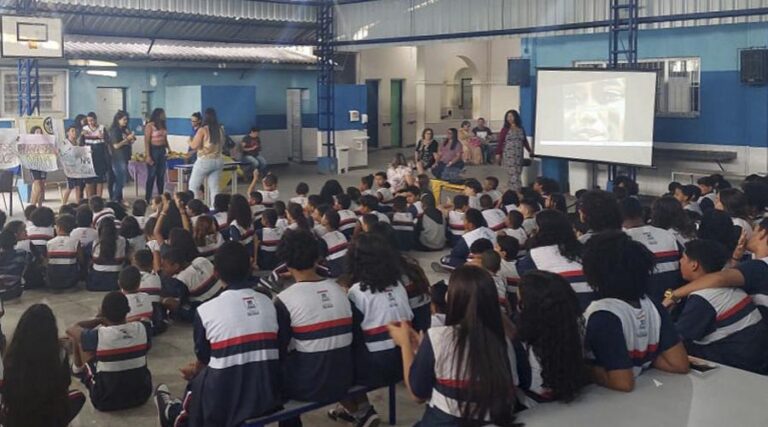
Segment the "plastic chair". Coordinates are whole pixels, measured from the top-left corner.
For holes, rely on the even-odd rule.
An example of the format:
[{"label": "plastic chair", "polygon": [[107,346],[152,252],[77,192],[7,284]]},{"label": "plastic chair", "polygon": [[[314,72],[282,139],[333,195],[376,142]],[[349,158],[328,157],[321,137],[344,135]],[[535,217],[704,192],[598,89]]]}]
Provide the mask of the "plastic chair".
[{"label": "plastic chair", "polygon": [[[16,176],[13,169],[9,170],[4,170],[0,171],[0,193],[3,197],[3,201],[5,208],[9,210],[9,215],[13,217],[13,198],[15,192],[21,204],[22,209],[24,209],[24,203],[18,187],[16,184]],[[6,199],[6,192],[10,198],[10,203]]]}]

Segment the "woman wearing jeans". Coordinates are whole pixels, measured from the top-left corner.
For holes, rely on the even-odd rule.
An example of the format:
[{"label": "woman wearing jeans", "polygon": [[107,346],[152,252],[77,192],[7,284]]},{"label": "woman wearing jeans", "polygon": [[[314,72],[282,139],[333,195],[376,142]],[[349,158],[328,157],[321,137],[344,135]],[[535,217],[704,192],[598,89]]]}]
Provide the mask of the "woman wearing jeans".
[{"label": "woman wearing jeans", "polygon": [[128,114],[124,111],[120,110],[115,114],[110,131],[110,141],[112,148],[112,167],[115,177],[112,190],[112,201],[123,202],[123,189],[127,175],[127,168],[128,162],[131,156],[132,146],[136,139],[134,133],[130,131]]},{"label": "woman wearing jeans", "polygon": [[152,113],[150,119],[145,128],[145,153],[148,172],[146,183],[146,188],[145,199],[148,203],[152,197],[152,193],[156,181],[159,194],[163,194],[166,169],[166,156],[169,145],[168,144],[165,111],[161,108],[155,108]]},{"label": "woman wearing jeans", "polygon": [[190,143],[190,148],[197,151],[197,161],[194,163],[189,182],[189,188],[198,193],[198,199],[204,200],[203,194],[198,191],[202,187],[203,180],[207,178],[209,198],[209,206],[214,206],[214,199],[219,191],[219,183],[221,172],[223,168],[222,149],[225,138],[223,130],[217,119],[216,111],[212,108],[205,109],[203,126],[197,130],[195,136]]}]

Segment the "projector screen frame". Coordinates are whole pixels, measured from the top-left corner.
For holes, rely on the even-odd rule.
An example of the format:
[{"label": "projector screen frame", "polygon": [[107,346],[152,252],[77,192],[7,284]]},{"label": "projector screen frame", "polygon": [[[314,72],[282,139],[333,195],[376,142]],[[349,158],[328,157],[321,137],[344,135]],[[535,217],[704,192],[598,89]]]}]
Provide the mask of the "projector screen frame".
[{"label": "projector screen frame", "polygon": [[[536,90],[534,94],[534,110],[533,114],[534,120],[533,124],[534,130],[534,134],[532,141],[533,158],[548,159],[559,159],[590,164],[601,164],[650,169],[656,169],[654,152],[655,150],[655,139],[652,143],[651,152],[651,165],[617,162],[609,162],[601,160],[593,160],[563,156],[541,155],[537,154],[536,151],[538,137],[535,132],[538,118],[537,110],[538,106],[539,76],[540,71],[568,71],[591,72],[615,72],[652,73],[658,78],[657,72],[652,70],[619,69],[611,68],[588,68],[566,67],[536,67]],[[658,92],[654,91],[653,95],[654,109],[654,123],[655,121],[655,107],[658,100],[657,98]]]}]

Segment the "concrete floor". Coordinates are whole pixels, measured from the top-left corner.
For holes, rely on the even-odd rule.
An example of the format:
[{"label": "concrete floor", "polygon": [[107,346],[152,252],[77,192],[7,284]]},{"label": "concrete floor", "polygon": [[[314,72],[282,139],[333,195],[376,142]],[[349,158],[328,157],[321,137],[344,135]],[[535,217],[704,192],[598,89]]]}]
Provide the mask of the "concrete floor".
[{"label": "concrete floor", "polygon": [[[50,305],[58,319],[60,333],[76,321],[87,319],[96,314],[103,295],[78,289],[56,293],[44,290],[26,291],[20,299],[5,304],[6,313],[2,320],[2,327],[9,339],[22,312],[30,305],[41,302]],[[167,332],[155,339],[148,357],[154,384],[166,383],[177,396],[183,392],[185,384],[177,369],[194,359],[191,326],[186,324],[174,324]],[[149,426],[158,425],[155,407],[151,399],[141,407],[112,413],[100,413],[87,402],[72,426]],[[312,194],[318,193],[324,182],[332,177],[318,174],[314,165],[277,166],[272,170],[278,176],[281,199],[286,200],[293,196],[296,185],[302,181],[308,183]],[[394,150],[373,151],[369,156],[369,164],[376,167],[354,170],[347,175],[335,176],[344,187],[358,185],[360,176],[386,169],[386,165],[399,150],[410,157],[412,149]],[[416,404],[401,384],[397,394],[398,426],[410,426],[420,419],[423,412],[423,405]],[[480,178],[491,175],[497,176],[503,183],[506,177],[502,168],[494,166],[476,166],[467,168],[466,176]],[[420,261],[432,283],[446,277],[431,271],[429,264],[439,258],[442,253],[429,253],[413,252],[414,256]],[[303,417],[305,426],[336,426],[340,424],[327,419],[324,409],[310,413]],[[387,415],[387,405],[386,390],[381,390],[369,396],[379,412],[384,426]],[[57,210],[59,205],[57,192],[49,191],[47,205]],[[134,198],[133,188],[129,186],[126,190],[126,197]],[[20,209],[15,209],[14,220],[23,217]],[[73,378],[73,387],[82,388],[79,382]],[[244,193],[247,186],[240,185],[240,191]]]}]

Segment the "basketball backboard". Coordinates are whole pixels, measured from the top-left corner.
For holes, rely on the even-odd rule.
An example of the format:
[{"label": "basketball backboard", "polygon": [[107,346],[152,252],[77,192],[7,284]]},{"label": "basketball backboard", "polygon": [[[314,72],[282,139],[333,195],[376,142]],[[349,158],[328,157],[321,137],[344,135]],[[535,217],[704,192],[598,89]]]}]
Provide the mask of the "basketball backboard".
[{"label": "basketball backboard", "polygon": [[6,58],[59,58],[63,56],[62,23],[59,18],[47,18],[7,15],[1,17],[2,30],[1,57]]}]

